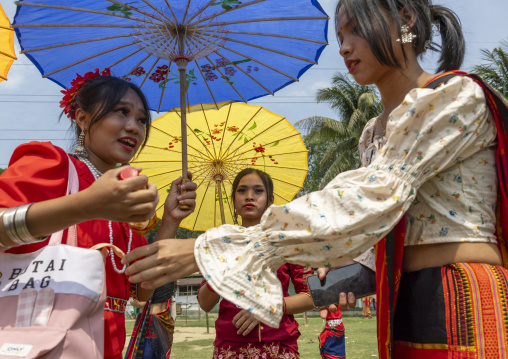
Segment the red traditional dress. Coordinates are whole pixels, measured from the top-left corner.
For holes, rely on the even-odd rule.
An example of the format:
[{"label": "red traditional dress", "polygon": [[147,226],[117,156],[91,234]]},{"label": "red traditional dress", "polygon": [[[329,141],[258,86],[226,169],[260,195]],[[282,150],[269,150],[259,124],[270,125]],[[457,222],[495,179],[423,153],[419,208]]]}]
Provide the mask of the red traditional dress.
[{"label": "red traditional dress", "polygon": [[[223,298],[220,303],[219,315],[215,323],[216,337],[213,359],[249,359],[253,358],[266,359],[272,359],[281,358],[286,359],[299,358],[297,340],[300,335],[299,326],[293,315],[284,315],[278,329],[270,327],[261,323],[258,327],[245,336],[236,334],[238,330],[233,324],[233,319],[242,309]],[[304,282],[305,275],[311,275],[313,271],[306,271],[304,266],[289,264],[285,264],[278,269],[277,276],[281,282],[284,298],[289,296],[288,289],[291,280],[296,293],[309,293],[308,285]],[[207,282],[203,281],[202,286]]]},{"label": "red traditional dress", "polygon": [[[10,207],[57,198],[65,195],[68,179],[68,157],[64,150],[55,146],[48,142],[31,142],[19,146],[13,153],[8,167],[0,177],[0,208]],[[105,319],[105,358],[121,359],[125,341],[125,317],[124,313],[127,301],[131,295],[130,291],[131,286],[124,274],[119,274],[114,271],[110,257],[106,262],[106,273],[107,295],[104,315]],[[92,220],[77,225],[78,247],[89,248],[96,244],[110,241],[109,234],[108,221],[102,220]],[[129,229],[126,223],[112,222],[114,244],[127,253],[129,237]],[[85,164],[71,156],[72,161],[76,168],[79,179],[79,189],[83,190],[89,187],[95,180],[91,172]],[[14,253],[23,253],[35,251],[48,244],[49,239],[43,242],[12,248],[7,252]],[[131,249],[148,244],[145,239],[133,231]],[[122,268],[119,259],[116,267]],[[63,240],[65,244],[66,234],[65,230]]]}]

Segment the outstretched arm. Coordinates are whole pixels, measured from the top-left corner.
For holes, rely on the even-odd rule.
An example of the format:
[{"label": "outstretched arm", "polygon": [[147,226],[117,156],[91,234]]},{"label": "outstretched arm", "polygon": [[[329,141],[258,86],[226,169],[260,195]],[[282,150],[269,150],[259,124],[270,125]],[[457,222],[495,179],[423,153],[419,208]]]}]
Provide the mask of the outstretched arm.
[{"label": "outstretched arm", "polygon": [[[26,224],[29,232],[35,238],[45,237],[55,232],[85,221],[96,219],[100,219],[124,222],[138,222],[147,220],[153,216],[158,199],[158,195],[154,184],[148,184],[148,178],[143,175],[122,180],[117,179],[122,168],[116,168],[105,173],[87,189],[71,195],[64,195],[60,197],[36,202],[31,205],[26,214]],[[7,247],[16,245],[7,233],[2,219],[0,225],[0,243]],[[141,190],[137,189],[148,186],[148,188]]]}]

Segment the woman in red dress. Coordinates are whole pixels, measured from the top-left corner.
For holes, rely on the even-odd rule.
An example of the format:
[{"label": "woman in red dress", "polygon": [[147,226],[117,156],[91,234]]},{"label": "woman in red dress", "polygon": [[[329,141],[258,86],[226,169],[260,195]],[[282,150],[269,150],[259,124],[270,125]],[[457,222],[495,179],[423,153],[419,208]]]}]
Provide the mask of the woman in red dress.
[{"label": "woman in red dress", "polygon": [[[277,270],[277,276],[282,284],[284,300],[284,313],[279,328],[272,328],[259,322],[247,310],[243,310],[225,299],[220,301],[219,315],[215,323],[216,333],[216,339],[214,345],[213,359],[245,359],[256,358],[269,359],[282,358],[286,359],[299,358],[297,340],[300,335],[298,324],[293,315],[313,309],[314,305],[307,286],[303,280],[314,272],[300,265],[284,264]],[[273,202],[273,183],[270,177],[264,172],[251,168],[247,168],[239,173],[234,180],[232,188],[232,196],[235,208],[235,221],[239,215],[242,219],[242,227],[248,227],[258,225],[264,212]],[[221,298],[204,280],[198,293],[198,301],[202,309],[209,313]],[[289,296],[288,290],[290,281],[294,284],[296,295]]]},{"label": "woman in red dress", "polygon": [[[76,224],[78,247],[88,248],[98,243],[107,242],[113,243],[126,253],[147,243],[144,237],[131,230],[126,222],[143,222],[153,217],[158,200],[157,189],[144,175],[120,180],[118,176],[122,170],[116,164],[129,162],[146,141],[150,126],[150,112],[145,98],[139,88],[128,82],[109,75],[109,69],[101,74],[96,70],[74,80],[71,90],[63,91],[66,95],[61,103],[78,136],[78,145],[74,156],[48,142],[32,142],[21,145],[14,151],[8,167],[0,177],[0,249],[13,253],[33,252],[47,245],[51,234]],[[153,290],[144,289],[139,286],[132,288],[124,272],[126,267],[111,256],[106,262],[107,297],[105,305],[105,358],[121,359],[125,341],[125,307],[131,294],[136,293],[141,300],[148,300]],[[176,193],[182,179],[177,179],[166,201],[159,238],[174,236],[181,220],[193,211],[195,204],[195,184],[191,182],[181,186],[191,191],[182,195]],[[79,180],[79,193],[66,195],[68,179],[69,159],[76,168]],[[190,205],[190,210],[185,211],[179,210],[179,202]]]}]

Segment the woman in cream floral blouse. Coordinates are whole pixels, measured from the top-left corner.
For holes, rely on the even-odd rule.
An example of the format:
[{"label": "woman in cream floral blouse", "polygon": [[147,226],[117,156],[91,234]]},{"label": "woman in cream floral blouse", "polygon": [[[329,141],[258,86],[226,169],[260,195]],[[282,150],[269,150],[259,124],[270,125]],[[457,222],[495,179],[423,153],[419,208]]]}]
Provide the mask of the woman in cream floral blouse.
[{"label": "woman in cream floral blouse", "polygon": [[458,75],[434,89],[422,88],[437,75],[424,72],[416,58],[428,49],[437,50],[431,36],[438,30],[443,44],[438,72],[460,68],[464,55],[465,46],[459,20],[453,12],[428,0],[339,0],[335,16],[340,52],[351,75],[360,85],[375,84],[380,92],[384,108],[383,114],[368,123],[361,138],[360,145],[363,167],[341,173],[322,190],[299,198],[283,206],[271,206],[265,213],[259,225],[247,228],[229,225],[211,229],[196,240],[170,240],[132,251],[126,258],[126,263],[146,256],[129,267],[130,280],[154,287],[199,270],[206,276],[209,285],[223,297],[248,310],[262,322],[277,327],[282,314],[282,292],[275,273],[278,267],[286,262],[315,267],[333,267],[349,261],[382,239],[405,215],[406,229],[403,269],[394,322],[394,357],[420,357],[446,358],[475,353],[480,357],[505,357],[508,345],[507,322],[508,272],[501,265],[501,257],[496,245],[496,208],[497,190],[496,169],[497,129],[481,86],[470,77]]}]

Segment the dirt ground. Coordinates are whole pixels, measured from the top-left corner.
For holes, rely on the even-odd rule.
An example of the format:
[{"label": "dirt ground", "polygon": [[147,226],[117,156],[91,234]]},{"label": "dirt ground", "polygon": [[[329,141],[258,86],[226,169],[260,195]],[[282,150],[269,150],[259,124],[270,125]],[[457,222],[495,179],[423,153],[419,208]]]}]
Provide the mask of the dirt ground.
[{"label": "dirt ground", "polygon": [[200,340],[205,339],[215,339],[215,328],[210,328],[208,333],[206,332],[206,328],[202,327],[176,327],[173,338],[174,343],[178,343],[180,342]]}]

